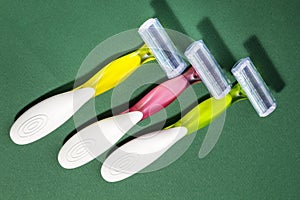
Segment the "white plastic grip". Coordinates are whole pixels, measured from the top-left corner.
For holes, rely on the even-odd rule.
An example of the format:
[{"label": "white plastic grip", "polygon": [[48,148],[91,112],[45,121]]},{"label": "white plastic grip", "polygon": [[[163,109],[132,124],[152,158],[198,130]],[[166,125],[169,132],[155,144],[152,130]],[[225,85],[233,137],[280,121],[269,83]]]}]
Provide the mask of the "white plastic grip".
[{"label": "white plastic grip", "polygon": [[76,168],[81,166],[91,161],[99,156],[111,147],[130,129],[143,118],[143,113],[136,111],[127,113],[104,119],[100,121],[94,123],[79,131],[66,142],[63,146],[59,152],[58,156],[58,160],[60,164],[63,168],[70,169]]},{"label": "white plastic grip", "polygon": [[65,122],[83,105],[90,99],[94,96],[95,90],[92,88],[83,88],[81,89],[75,90],[56,95],[44,100],[32,107],[21,115],[14,123],[10,130],[10,136],[12,141],[17,144],[22,145],[28,144],[38,140],[42,138],[50,133],[60,126]]},{"label": "white plastic grip", "polygon": [[115,182],[120,181],[129,177],[137,173],[152,163],[160,157],[170,148],[178,141],[186,135],[187,131],[188,130],[184,127],[171,128],[171,129],[156,131],[134,139],[128,142],[120,147],[110,154],[104,162],[101,169],[101,174],[104,179],[109,182]]}]

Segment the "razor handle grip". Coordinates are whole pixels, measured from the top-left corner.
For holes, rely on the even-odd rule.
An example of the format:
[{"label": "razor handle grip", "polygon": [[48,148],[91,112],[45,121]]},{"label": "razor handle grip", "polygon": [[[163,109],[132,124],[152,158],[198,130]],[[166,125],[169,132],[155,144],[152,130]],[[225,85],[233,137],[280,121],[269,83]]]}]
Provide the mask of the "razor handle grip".
[{"label": "razor handle grip", "polygon": [[166,129],[183,126],[187,128],[188,130],[187,135],[191,134],[202,128],[206,126],[212,121],[215,119],[223,112],[232,104],[232,98],[231,94],[227,94],[226,96],[218,100],[212,97],[211,97],[204,101],[199,104],[178,121],[172,125],[164,129]]},{"label": "razor handle grip", "polygon": [[95,96],[99,95],[115,87],[122,82],[132,74],[137,68],[143,64],[151,60],[155,59],[149,49],[144,45],[137,50],[133,52],[123,56],[113,61],[108,64],[87,81],[76,89],[84,88],[87,87],[91,87],[95,89]]},{"label": "razor handle grip", "polygon": [[189,67],[191,68],[188,70],[183,74],[175,78],[166,81],[157,86],[153,89],[138,102],[133,106],[127,110],[122,113],[126,113],[132,111],[139,111],[143,113],[143,118],[141,119],[144,119],[158,112],[173,102],[189,85],[200,81],[199,77],[196,73],[193,67]]},{"label": "razor handle grip", "polygon": [[158,112],[169,105],[171,103],[189,86],[189,83],[183,75],[181,75],[177,77],[170,80],[168,80],[157,86],[153,89],[138,102],[133,106],[127,110],[122,113],[125,113],[133,111],[139,111],[143,113],[143,118],[141,119],[144,119]]}]

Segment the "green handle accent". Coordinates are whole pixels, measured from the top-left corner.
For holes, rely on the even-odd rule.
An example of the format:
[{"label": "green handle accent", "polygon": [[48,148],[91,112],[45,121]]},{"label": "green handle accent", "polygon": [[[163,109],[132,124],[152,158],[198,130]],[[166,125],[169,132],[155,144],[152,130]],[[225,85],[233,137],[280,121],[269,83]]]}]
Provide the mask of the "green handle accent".
[{"label": "green handle accent", "polygon": [[216,99],[212,97],[202,102],[194,108],[189,112],[182,118],[177,122],[170,126],[165,128],[166,129],[182,126],[187,128],[188,130],[187,135],[188,135],[208,125],[211,121],[215,119],[231,105],[235,102],[242,100],[247,98],[244,92],[241,88],[239,84],[236,84],[232,89],[224,98],[217,100]]},{"label": "green handle accent", "polygon": [[213,120],[229,107],[231,105],[232,99],[231,95],[227,94],[224,98],[217,100],[213,98],[212,97],[204,101],[198,105],[194,108],[182,118],[182,119],[175,123],[173,127],[177,127],[182,126],[186,127],[188,130],[187,135],[188,135],[206,126]]}]

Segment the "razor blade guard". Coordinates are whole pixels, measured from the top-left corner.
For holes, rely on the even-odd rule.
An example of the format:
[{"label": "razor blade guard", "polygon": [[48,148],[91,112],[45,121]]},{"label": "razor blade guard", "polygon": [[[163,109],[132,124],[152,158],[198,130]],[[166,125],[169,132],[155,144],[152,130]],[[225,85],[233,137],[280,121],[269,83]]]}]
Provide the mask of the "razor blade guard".
[{"label": "razor blade guard", "polygon": [[248,98],[253,106],[260,117],[265,117],[267,116],[275,110],[276,106],[276,101],[260,74],[257,70],[249,57],[240,60],[237,63],[232,69],[231,71],[242,88],[245,92]]},{"label": "razor blade guard", "polygon": [[146,44],[150,49],[158,62],[167,75],[169,79],[173,78],[181,74],[185,70],[187,66],[179,52],[160,23],[157,18],[150,18],[140,26],[138,32]]},{"label": "razor blade guard", "polygon": [[224,97],[231,89],[231,86],[223,71],[205,44],[202,40],[201,40],[193,42],[190,46],[189,46],[185,52],[185,55],[189,61],[195,69],[199,75],[201,79],[208,89],[211,94],[215,99],[219,99]]}]

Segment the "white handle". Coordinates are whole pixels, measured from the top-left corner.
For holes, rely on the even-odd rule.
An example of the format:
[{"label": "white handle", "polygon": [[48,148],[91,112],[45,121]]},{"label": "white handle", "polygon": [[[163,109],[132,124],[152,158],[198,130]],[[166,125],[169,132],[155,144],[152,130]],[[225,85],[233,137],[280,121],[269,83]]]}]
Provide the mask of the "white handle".
[{"label": "white handle", "polygon": [[28,144],[38,140],[47,135],[63,124],[65,122],[83,105],[91,98],[94,96],[95,90],[92,88],[84,88],[56,95],[45,100],[39,103],[32,107],[21,115],[15,122],[12,126],[10,132],[10,136],[13,142],[20,145]]},{"label": "white handle", "polygon": [[187,131],[186,127],[177,127],[169,129],[153,132],[145,135],[141,137],[136,138],[123,145],[108,156],[104,162],[101,169],[101,174],[104,179],[109,182],[114,182],[122,180],[127,178],[137,173],[152,163],[160,157],[171,147],[179,140],[186,135]]},{"label": "white handle", "polygon": [[111,147],[130,129],[137,123],[142,119],[143,115],[140,111],[131,112],[104,119],[100,121],[94,123],[81,130],[69,139],[63,146],[60,151],[58,155],[58,160],[61,166],[67,169],[71,169],[79,167],[91,161],[99,156]]}]

